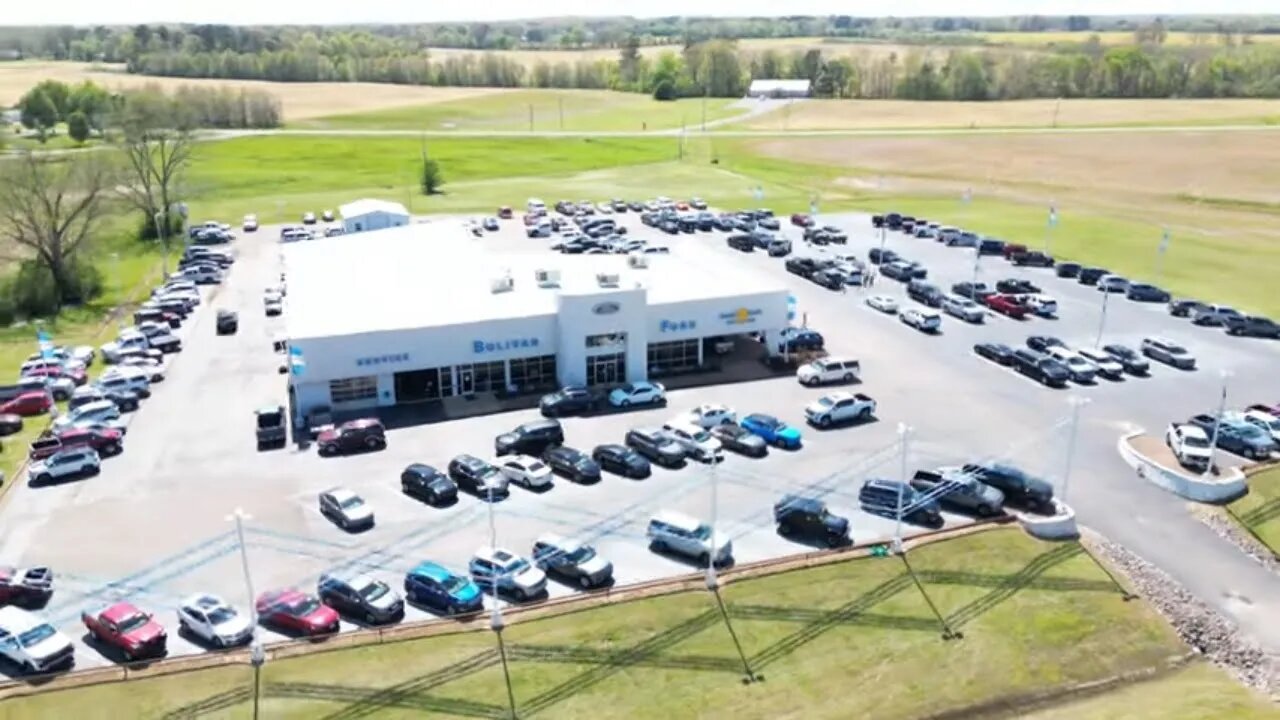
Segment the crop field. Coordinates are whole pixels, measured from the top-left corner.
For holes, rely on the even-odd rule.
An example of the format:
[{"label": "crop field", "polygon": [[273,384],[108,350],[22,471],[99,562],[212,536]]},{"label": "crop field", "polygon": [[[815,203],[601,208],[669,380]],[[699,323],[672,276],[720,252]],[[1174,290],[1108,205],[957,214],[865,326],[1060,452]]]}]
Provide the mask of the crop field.
[{"label": "crop field", "polygon": [[90,80],[113,90],[156,84],[170,90],[184,85],[259,89],[272,93],[281,101],[286,119],[292,121],[343,113],[356,113],[480,97],[505,92],[498,88],[427,87],[370,83],[285,83],[261,81],[157,77],[128,74],[119,66],[70,62],[26,61],[0,64],[0,107],[12,106],[31,86],[47,78],[74,83]]},{"label": "crop field", "polygon": [[919,102],[892,100],[824,100],[799,103],[735,124],[734,129],[767,130],[861,130],[894,129],[1056,127],[1226,125],[1280,125],[1280,100],[1252,99],[1141,99],[1076,99],[1064,100],[1039,99],[995,102]]},{"label": "crop field", "polygon": [[[988,32],[974,34],[990,44],[1028,47],[1086,43],[1092,36],[1097,36],[1102,45],[1107,46],[1135,44],[1134,33],[1125,31],[1083,32],[1053,31],[1049,32]],[[1214,33],[1168,32],[1164,44],[1181,46],[1194,45],[1216,46],[1224,44],[1220,35]],[[1280,42],[1280,36],[1275,35],[1255,34],[1249,36],[1251,42],[1260,43]]]},{"label": "crop field", "polygon": [[[942,641],[936,621],[898,559],[861,559],[729,584],[723,592],[725,606],[749,663],[766,681],[743,686],[741,662],[714,602],[701,590],[510,624],[504,634],[518,716],[663,718],[684,717],[693,702],[740,718],[777,718],[804,707],[806,718],[917,717],[1012,699],[1036,688],[1055,688],[1158,667],[1186,650],[1145,602],[1125,602],[1103,574],[1075,544],[1054,545],[1032,540],[1015,529],[1000,529],[913,549],[911,562],[940,612],[964,632],[963,640]],[[483,630],[268,662],[263,669],[261,711],[265,717],[412,717],[432,712],[492,717],[506,712],[506,693],[491,634]],[[225,667],[207,671],[46,693],[0,705],[0,717],[104,717],[101,710],[130,708],[132,718],[178,717],[202,707],[228,717],[248,717],[249,672],[245,668]],[[1211,717],[1265,718],[1266,704],[1213,668],[1195,664],[1186,672],[1196,681],[1188,698]],[[1122,717],[1108,697],[1142,698],[1142,685],[1096,697],[1072,718]],[[920,682],[925,677],[949,678],[947,682]]]},{"label": "crop field", "polygon": [[587,90],[516,90],[485,96],[360,113],[326,116],[295,123],[297,127],[327,129],[338,128],[448,131],[524,131],[637,131],[681,128],[698,128],[704,119],[708,122],[743,114],[746,110],[734,107],[736,100],[719,98],[705,100],[697,98],[662,103],[642,94]]}]

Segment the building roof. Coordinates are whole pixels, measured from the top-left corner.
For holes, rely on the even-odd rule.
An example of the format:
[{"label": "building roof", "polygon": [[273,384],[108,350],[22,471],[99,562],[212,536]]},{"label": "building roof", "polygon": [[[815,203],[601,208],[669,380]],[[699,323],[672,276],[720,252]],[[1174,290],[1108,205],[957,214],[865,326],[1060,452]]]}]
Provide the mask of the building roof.
[{"label": "building roof", "polygon": [[750,83],[749,92],[754,93],[761,92],[765,93],[782,91],[783,92],[808,92],[812,83],[806,79],[793,80],[795,79],[755,79]]},{"label": "building roof", "polygon": [[340,206],[339,211],[342,218],[349,218],[382,212],[408,217],[409,213],[402,204],[394,202],[377,199],[366,198],[357,200]]},{"label": "building roof", "polygon": [[[669,255],[644,255],[650,266],[642,269],[631,268],[625,255],[563,255],[547,250],[548,241],[531,239],[510,251],[493,250],[494,237],[474,238],[461,221],[439,221],[283,245],[288,285],[286,300],[287,336],[295,340],[419,328],[469,324],[499,319],[556,315],[558,294],[598,294],[646,288],[649,306],[784,291],[785,285],[745,263],[725,263],[722,254],[706,249],[704,238],[674,238]],[[558,288],[540,287],[534,276],[541,270],[559,273]],[[618,274],[617,289],[599,287],[598,274]],[[506,292],[492,292],[493,281],[510,276],[514,287]],[[645,235],[658,244],[664,240]]]}]

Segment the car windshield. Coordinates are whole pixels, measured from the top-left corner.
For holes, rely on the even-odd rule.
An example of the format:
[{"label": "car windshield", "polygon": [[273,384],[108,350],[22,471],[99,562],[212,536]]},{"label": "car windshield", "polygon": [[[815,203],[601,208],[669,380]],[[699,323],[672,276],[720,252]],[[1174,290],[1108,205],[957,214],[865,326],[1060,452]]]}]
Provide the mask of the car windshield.
[{"label": "car windshield", "polygon": [[514,558],[503,567],[504,574],[513,575],[521,572],[525,570],[529,567],[529,563],[524,558]]},{"label": "car windshield", "polygon": [[710,540],[712,533],[712,529],[710,525],[704,524],[700,524],[693,532],[694,537],[700,540]]},{"label": "car windshield", "polygon": [[366,585],[360,589],[359,593],[362,598],[371,601],[375,601],[384,596],[391,590],[385,583],[375,581]]},{"label": "car windshield", "polygon": [[445,592],[454,593],[460,590],[466,586],[468,581],[464,577],[453,575],[449,575],[441,584]]},{"label": "car windshield", "polygon": [[631,383],[621,386],[620,390],[625,393],[630,394],[634,393],[638,389],[637,386]]},{"label": "car windshield", "polygon": [[1167,352],[1172,355],[1183,355],[1187,353],[1185,349],[1180,346],[1175,344],[1170,343],[1165,345]]},{"label": "car windshield", "polygon": [[1252,425],[1242,425],[1239,429],[1239,433],[1243,439],[1254,441],[1260,441],[1268,439],[1268,435],[1259,427]]},{"label": "car windshield", "polygon": [[540,462],[534,462],[528,463],[527,470],[531,472],[537,472],[545,469],[545,465]]},{"label": "car windshield", "polygon": [[364,503],[363,499],[357,496],[353,496],[339,502],[340,506],[343,510],[349,510],[357,508],[365,504]]},{"label": "car windshield", "polygon": [[259,428],[270,428],[275,427],[280,424],[280,419],[279,414],[273,412],[269,413],[260,413],[257,418],[257,423]]},{"label": "car windshield", "polygon": [[317,598],[308,597],[296,601],[286,607],[287,612],[296,617],[302,617],[310,614],[314,612],[318,609],[320,604]]},{"label": "car windshield", "polygon": [[596,552],[594,548],[587,546],[581,546],[574,549],[567,554],[567,559],[572,563],[580,565],[589,561],[596,556]]},{"label": "car windshield", "polygon": [[19,643],[24,647],[28,647],[39,643],[55,634],[56,630],[50,625],[46,623],[30,629],[19,635]]},{"label": "car windshield", "polygon": [[824,396],[817,400],[817,404],[823,407],[830,407],[834,405],[834,401],[828,396]]},{"label": "car windshield", "polygon": [[237,613],[233,609],[226,607],[217,607],[208,613],[209,622],[214,625],[222,624],[233,620],[237,617]]},{"label": "car windshield", "polygon": [[1197,448],[1209,448],[1208,439],[1195,435],[1188,435],[1183,438],[1183,444],[1188,447]]},{"label": "car windshield", "polygon": [[119,633],[127,633],[140,628],[144,626],[148,623],[150,618],[144,613],[139,612],[130,616],[118,624]]}]

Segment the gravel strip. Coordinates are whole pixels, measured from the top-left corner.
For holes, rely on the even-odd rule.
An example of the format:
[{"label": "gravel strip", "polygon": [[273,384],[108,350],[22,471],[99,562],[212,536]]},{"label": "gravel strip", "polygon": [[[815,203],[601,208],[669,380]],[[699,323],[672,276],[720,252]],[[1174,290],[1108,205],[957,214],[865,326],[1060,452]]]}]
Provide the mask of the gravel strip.
[{"label": "gravel strip", "polygon": [[1250,557],[1272,572],[1280,574],[1280,562],[1275,553],[1228,516],[1225,509],[1192,503],[1190,508],[1193,515],[1199,520]]},{"label": "gravel strip", "polygon": [[1122,578],[1122,583],[1154,606],[1192,650],[1230,673],[1246,685],[1280,700],[1280,658],[1270,657],[1260,648],[1242,635],[1234,624],[1194,596],[1166,573],[1122,546],[1112,542],[1093,531],[1084,530],[1081,541]]}]

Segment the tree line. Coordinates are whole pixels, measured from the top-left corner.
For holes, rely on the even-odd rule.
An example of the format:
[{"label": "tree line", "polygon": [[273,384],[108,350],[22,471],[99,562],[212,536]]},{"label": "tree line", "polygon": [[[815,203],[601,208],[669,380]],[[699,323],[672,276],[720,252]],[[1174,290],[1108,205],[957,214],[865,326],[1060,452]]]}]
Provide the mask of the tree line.
[{"label": "tree line", "polygon": [[103,137],[110,116],[126,114],[130,104],[144,103],[167,106],[166,111],[184,128],[278,128],[283,122],[281,102],[267,91],[245,88],[183,86],[167,94],[158,84],[150,83],[143,87],[114,93],[89,80],[73,86],[56,80],[45,80],[34,86],[21,97],[17,105],[22,125],[35,132],[43,144],[61,123],[65,123],[68,135],[78,143],[83,143],[95,135]]}]

